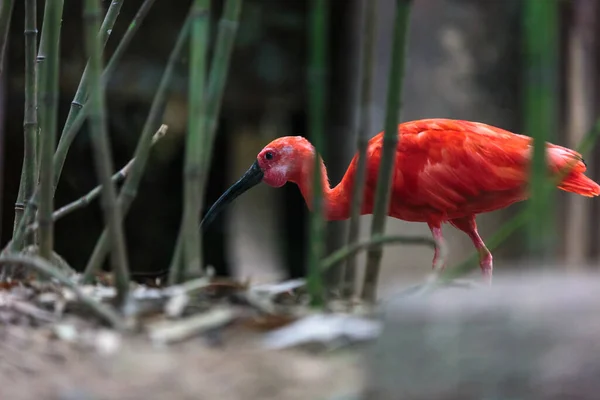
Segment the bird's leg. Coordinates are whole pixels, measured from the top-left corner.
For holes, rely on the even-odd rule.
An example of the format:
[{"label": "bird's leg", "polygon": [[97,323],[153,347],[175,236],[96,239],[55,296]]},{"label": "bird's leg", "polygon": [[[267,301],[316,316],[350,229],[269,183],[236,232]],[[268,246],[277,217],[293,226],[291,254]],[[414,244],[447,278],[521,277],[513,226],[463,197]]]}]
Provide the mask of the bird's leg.
[{"label": "bird's leg", "polygon": [[451,225],[464,232],[469,236],[478,252],[481,271],[487,283],[491,283],[492,279],[493,261],[492,255],[485,245],[478,232],[475,218],[475,214],[470,216],[449,220]]},{"label": "bird's leg", "polygon": [[445,238],[444,240],[441,225],[439,222],[431,223],[433,222],[428,222],[428,225],[431,231],[433,239],[436,243],[432,265],[432,269],[440,272],[444,270],[446,265],[445,255],[442,253],[442,249],[446,247]]}]

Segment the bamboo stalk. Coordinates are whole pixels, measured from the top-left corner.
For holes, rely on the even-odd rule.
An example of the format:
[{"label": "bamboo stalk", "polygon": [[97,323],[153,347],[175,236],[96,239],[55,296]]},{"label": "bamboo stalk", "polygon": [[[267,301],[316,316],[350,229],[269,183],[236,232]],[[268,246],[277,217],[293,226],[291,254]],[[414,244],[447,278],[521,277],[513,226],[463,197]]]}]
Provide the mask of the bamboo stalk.
[{"label": "bamboo stalk", "polygon": [[527,243],[530,257],[544,259],[550,258],[556,243],[556,221],[554,217],[555,194],[547,190],[547,167],[545,141],[552,141],[556,135],[557,89],[558,6],[556,0],[539,1],[529,0],[524,3],[524,41],[526,62],[525,117],[525,132],[532,136],[534,145],[530,176],[530,200],[527,207],[532,215],[527,227]]},{"label": "bamboo stalk", "polygon": [[418,245],[423,245],[432,247],[436,247],[436,242],[432,239],[427,237],[411,236],[403,236],[391,235],[389,236],[372,236],[369,240],[361,242],[357,242],[339,249],[328,256],[321,261],[321,267],[322,271],[326,270],[347,259],[351,258],[361,251],[378,246],[389,244]]},{"label": "bamboo stalk", "polygon": [[310,295],[312,307],[321,307],[324,302],[325,290],[320,266],[320,262],[324,251],[325,228],[322,180],[322,161],[320,155],[324,153],[324,127],[325,121],[327,58],[327,39],[328,4],[323,0],[312,0],[310,14],[309,63],[308,89],[309,101],[309,127],[313,144],[315,148],[315,158],[314,163],[310,228],[307,288]]},{"label": "bamboo stalk", "polygon": [[[37,84],[38,90],[41,90],[42,83],[45,79],[46,68],[43,67],[46,60],[46,46],[49,24],[42,23],[42,31],[38,48],[38,53],[36,59],[36,64],[38,73],[37,76]],[[40,108],[38,110],[38,123],[40,127],[36,140],[36,150],[37,160],[36,165],[38,168],[36,179],[37,182],[39,179],[39,172],[41,152],[40,150],[41,142],[41,127],[44,125],[42,121],[44,112],[43,108],[45,104],[40,104]],[[45,2],[43,22],[48,20],[49,4]],[[28,219],[28,212],[31,208],[32,201],[26,203],[25,218]],[[61,3],[61,8],[63,8],[64,0],[59,0]],[[37,197],[34,203],[37,203]],[[22,225],[24,228],[25,224]]]},{"label": "bamboo stalk", "polygon": [[210,152],[206,128],[206,101],[203,101],[206,76],[207,60],[207,53],[209,41],[210,0],[195,0],[192,7],[192,27],[190,45],[190,69],[188,107],[188,131],[186,137],[184,168],[183,174],[184,184],[184,207],[179,235],[183,246],[183,262],[177,265],[171,270],[170,279],[170,284],[177,284],[202,272],[200,232],[197,228],[197,222],[200,216],[201,206],[203,201],[200,190],[201,185],[205,180],[204,176],[207,172],[205,160]]},{"label": "bamboo stalk", "polygon": [[12,16],[12,13],[14,5],[14,0],[2,0],[2,4],[0,10],[0,74],[2,74],[4,66],[4,60],[8,39],[8,33],[9,33]]},{"label": "bamboo stalk", "polygon": [[[371,231],[371,236],[382,235],[385,230],[385,224],[390,201],[391,187],[395,161],[396,150],[398,143],[398,125],[403,76],[405,66],[404,59],[411,3],[411,0],[397,0],[391,63],[388,87],[388,93],[385,128],[375,199]],[[363,285],[362,298],[373,303],[376,299],[376,293],[382,255],[382,246],[369,249],[367,256],[367,263]]]},{"label": "bamboo stalk", "polygon": [[[25,21],[24,25],[25,47],[25,94],[24,117],[24,155],[19,189],[17,199],[15,205],[15,215],[13,233],[14,234],[24,213],[25,207],[25,201],[31,198],[36,184],[37,170],[36,140],[38,127],[37,112],[36,62],[37,34],[37,8],[36,0],[25,0]],[[15,244],[18,252],[22,249],[24,242]],[[30,224],[32,219],[24,222]]]},{"label": "bamboo stalk", "polygon": [[[112,56],[107,66],[102,75],[102,85],[104,86],[110,78],[131,40],[146,16],[151,6],[155,0],[145,0],[130,24],[126,32]],[[26,204],[24,220],[19,223],[10,245],[11,251],[15,251],[14,245],[23,239],[27,225],[23,222],[32,217],[37,210],[37,203],[39,196],[38,187],[36,187],[34,194]],[[59,180],[61,172],[61,166],[65,163],[62,157],[66,157],[71,141],[60,140],[53,161],[55,176],[54,190],[55,190]],[[89,112],[89,104],[86,104],[77,115],[70,128],[61,135],[67,137],[76,135],[85,121]],[[43,27],[40,44],[40,49],[37,56],[38,74],[38,83],[44,70],[39,67],[45,59],[45,54],[43,50],[43,44],[45,40],[44,28]],[[41,115],[39,115],[37,120],[41,120]]]},{"label": "bamboo stalk", "polygon": [[[187,17],[180,31],[155,95],[148,116],[146,120],[134,154],[134,162],[131,168],[131,171],[124,183],[119,194],[118,201],[121,207],[123,216],[126,214],[137,193],[137,189],[140,183],[150,152],[152,134],[161,117],[169,87],[175,67],[176,62],[178,61],[188,36],[191,19],[191,12]],[[84,282],[92,282],[95,274],[100,268],[109,250],[108,233],[106,227],[101,235],[87,264],[83,278]]]},{"label": "bamboo stalk", "polygon": [[[375,56],[373,53],[375,34],[377,7],[378,0],[367,0],[364,21],[364,38],[362,50],[361,97],[359,120],[359,127],[357,135],[357,148],[358,158],[354,183],[352,191],[352,197],[347,245],[351,246],[358,241],[360,224],[359,220],[362,205],[366,174],[366,163],[368,142],[370,137],[369,133],[371,121],[372,91],[372,80]],[[341,282],[342,294],[347,297],[353,296],[356,284],[356,256],[352,254],[348,257],[346,267],[342,274],[343,282]]]},{"label": "bamboo stalk", "polygon": [[[217,125],[229,69],[231,56],[238,29],[242,5],[242,0],[227,0],[224,7],[224,11],[220,20],[219,20],[215,51],[208,78],[205,97],[207,102],[206,108],[208,131],[207,149],[212,149],[214,143]],[[208,151],[208,155],[205,161],[204,167],[208,170],[212,157],[212,151]],[[201,187],[203,191],[206,183],[203,182]]]},{"label": "bamboo stalk", "polygon": [[42,122],[42,133],[40,147],[40,203],[37,215],[37,221],[39,226],[40,256],[50,261],[54,244],[52,215],[54,203],[52,190],[54,179],[54,175],[52,167],[52,157],[55,146],[57,129],[59,64],[60,58],[60,40],[62,9],[62,0],[47,0],[44,25],[47,29],[46,46],[44,50],[47,58],[42,67],[45,71],[40,87],[41,95],[40,94]]},{"label": "bamboo stalk", "polygon": [[122,318],[111,308],[94,299],[81,290],[70,278],[66,276],[57,268],[42,258],[35,256],[9,255],[0,257],[0,266],[17,265],[34,270],[41,274],[45,275],[46,277],[55,279],[73,291],[80,301],[91,309],[95,313],[116,329],[122,331],[126,330],[126,325]]},{"label": "bamboo stalk", "polygon": [[[55,155],[56,160],[55,165],[55,177],[60,177],[68,151],[75,137],[77,132],[70,129],[77,116],[81,110],[90,90],[89,86],[90,60],[88,60],[84,69],[82,76],[75,94],[65,123],[63,129]],[[93,35],[97,34],[101,43],[101,50],[104,48],[110,36],[124,0],[112,0],[106,14],[101,26]],[[58,184],[58,178],[56,180],[53,191],[55,191]],[[72,132],[70,136],[66,134]]]},{"label": "bamboo stalk", "polygon": [[113,164],[109,139],[106,124],[105,97],[101,81],[102,61],[101,57],[102,49],[97,35],[100,18],[100,0],[86,0],[83,13],[83,18],[86,29],[86,46],[89,59],[88,63],[89,69],[89,83],[92,93],[89,99],[91,109],[89,117],[90,129],[92,139],[94,158],[98,177],[103,189],[101,193],[101,204],[103,209],[105,223],[110,234],[112,248],[111,257],[112,270],[114,275],[117,292],[116,301],[119,306],[123,305],[127,297],[129,289],[129,270],[122,221],[121,208],[117,201],[116,190],[111,179]]},{"label": "bamboo stalk", "polygon": [[[219,114],[231,57],[233,46],[237,32],[241,10],[241,0],[227,0],[225,5],[224,12],[219,22],[219,27],[217,37],[215,54],[210,69],[206,97],[207,107],[208,141],[206,147],[208,150],[213,148]],[[178,236],[170,267],[172,272],[181,261],[181,253],[182,245],[181,238]],[[208,155],[204,167],[207,172],[211,162],[212,155],[212,151],[208,151]],[[206,183],[204,180],[200,186],[202,202]],[[204,178],[208,177],[204,174]]]},{"label": "bamboo stalk", "polygon": [[[126,31],[110,59],[103,72],[102,77],[103,86],[107,83],[109,77],[111,76],[124,53],[136,33],[156,0],[144,0],[144,1],[131,21]],[[107,17],[108,19],[108,12]]]}]

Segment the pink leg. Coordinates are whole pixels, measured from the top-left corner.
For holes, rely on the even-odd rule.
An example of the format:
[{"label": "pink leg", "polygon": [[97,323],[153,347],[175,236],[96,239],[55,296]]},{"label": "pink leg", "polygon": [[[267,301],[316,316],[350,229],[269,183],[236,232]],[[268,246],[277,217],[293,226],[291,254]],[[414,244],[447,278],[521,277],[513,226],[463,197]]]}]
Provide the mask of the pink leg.
[{"label": "pink leg", "polygon": [[445,240],[443,236],[441,225],[439,222],[433,223],[429,222],[428,225],[432,233],[433,238],[436,243],[432,265],[432,269],[436,270],[436,265],[439,271],[443,271],[446,266],[446,260],[444,259],[440,260],[441,255],[440,246],[445,246]]},{"label": "pink leg", "polygon": [[453,226],[467,234],[471,239],[475,247],[479,253],[480,267],[485,280],[489,283],[492,281],[493,259],[491,252],[486,247],[477,230],[475,215],[454,219],[449,221]]}]

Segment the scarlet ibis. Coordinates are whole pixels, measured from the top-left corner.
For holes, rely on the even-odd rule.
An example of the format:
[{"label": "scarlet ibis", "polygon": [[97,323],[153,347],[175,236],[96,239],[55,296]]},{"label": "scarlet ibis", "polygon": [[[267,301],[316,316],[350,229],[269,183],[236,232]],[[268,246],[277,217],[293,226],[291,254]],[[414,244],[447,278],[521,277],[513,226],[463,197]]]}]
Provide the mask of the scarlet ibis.
[{"label": "scarlet ibis", "polygon": [[[447,119],[424,119],[399,124],[397,148],[388,215],[401,220],[427,223],[436,242],[443,243],[442,224],[448,223],[467,234],[478,251],[480,268],[486,281],[492,279],[492,255],[485,245],[477,230],[475,215],[503,208],[528,198],[527,183],[533,145],[532,138],[482,123]],[[206,225],[229,203],[246,191],[261,182],[279,188],[289,181],[297,184],[310,210],[315,150],[308,140],[298,135],[276,138],[259,152],[256,160],[243,176],[222,195],[208,211],[201,224]],[[561,190],[589,197],[599,196],[600,186],[585,175],[586,165],[580,153],[561,146],[546,143],[548,167],[554,177],[564,168],[572,168],[556,186]],[[321,161],[325,214],[326,220],[343,220],[349,218],[351,196],[358,156],[356,154],[340,183],[331,189],[324,163]],[[383,140],[383,131],[368,141],[366,181],[361,214],[372,214]],[[433,261],[434,268],[439,255],[439,246],[436,246]]]}]

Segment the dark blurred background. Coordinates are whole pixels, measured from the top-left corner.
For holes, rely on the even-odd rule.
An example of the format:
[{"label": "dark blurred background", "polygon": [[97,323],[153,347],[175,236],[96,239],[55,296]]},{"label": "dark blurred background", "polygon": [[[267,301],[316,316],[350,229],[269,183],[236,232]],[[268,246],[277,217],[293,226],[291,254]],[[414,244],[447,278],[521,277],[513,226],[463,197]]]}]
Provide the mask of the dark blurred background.
[{"label": "dark blurred background", "polygon": [[[523,132],[522,84],[523,80],[522,0],[413,0],[401,120],[436,117],[468,119],[488,123],[516,132]],[[283,135],[307,135],[306,75],[309,2],[302,0],[245,0],[227,83],[205,201],[207,207],[252,163],[257,152],[270,140]],[[296,276],[303,275],[307,209],[295,184],[274,189],[262,185],[239,199],[204,234],[204,259],[221,274]],[[187,59],[180,60],[162,123],[169,124],[169,135],[154,147],[139,193],[125,220],[132,271],[140,278],[165,269],[169,265],[182,213],[183,140],[186,127]],[[168,56],[191,2],[157,0],[107,87],[110,132],[115,166],[119,168],[130,160]],[[558,142],[573,147],[593,121],[597,103],[597,42],[599,4],[594,0],[560,1],[559,79],[557,120]],[[354,152],[360,47],[364,0],[330,0],[327,144],[324,157],[333,184],[337,184]],[[2,212],[2,246],[10,239],[23,150],[23,2],[16,1],[10,33],[5,79],[1,86],[4,100],[4,166]],[[598,202],[585,199],[568,199],[561,194],[557,256],[575,263],[598,262],[599,253]],[[82,38],[81,1],[65,0],[62,34],[60,77],[60,125],[61,129],[86,62]],[[102,214],[97,201],[57,222],[55,250],[76,269],[83,269],[102,229]],[[69,151],[56,196],[56,207],[72,201],[97,185],[86,124]],[[372,135],[382,130],[384,114],[394,0],[380,0],[374,88]],[[429,250],[400,247],[385,251],[382,280],[398,266],[409,276],[417,277],[429,272],[432,254]],[[126,0],[104,53],[110,57],[142,0]],[[450,263],[461,260],[474,249],[465,235],[445,228],[451,248]],[[484,240],[519,206],[478,218]],[[521,240],[517,234],[494,252],[496,263],[521,257]],[[345,223],[338,222],[328,225],[328,250],[339,247],[345,239]],[[430,234],[425,225],[389,220],[387,231]],[[591,178],[600,178],[597,150],[587,158]],[[221,11],[222,1],[212,1],[213,34]],[[42,27],[43,1],[38,2],[38,30]],[[368,232],[370,217],[364,216],[361,231]]]}]

